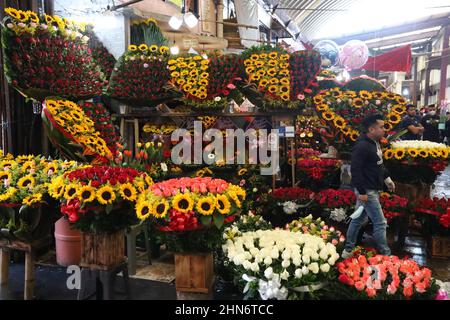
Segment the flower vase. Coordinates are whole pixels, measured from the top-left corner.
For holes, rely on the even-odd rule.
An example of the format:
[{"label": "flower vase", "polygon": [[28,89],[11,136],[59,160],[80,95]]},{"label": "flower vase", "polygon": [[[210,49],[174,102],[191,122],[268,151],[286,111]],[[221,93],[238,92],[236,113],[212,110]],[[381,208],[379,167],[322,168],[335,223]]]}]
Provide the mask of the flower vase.
[{"label": "flower vase", "polygon": [[79,265],[81,258],[81,233],[77,230],[72,227],[69,222],[65,217],[61,217],[55,224],[55,234],[56,254],[57,264],[62,266]]}]

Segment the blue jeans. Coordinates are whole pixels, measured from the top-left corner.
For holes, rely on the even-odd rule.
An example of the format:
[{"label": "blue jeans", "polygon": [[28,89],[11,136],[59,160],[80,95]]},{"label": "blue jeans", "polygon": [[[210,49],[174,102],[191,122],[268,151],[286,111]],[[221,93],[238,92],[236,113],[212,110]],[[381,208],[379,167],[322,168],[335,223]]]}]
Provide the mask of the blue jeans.
[{"label": "blue jeans", "polygon": [[[367,190],[368,200],[364,205],[364,209],[361,215],[357,218],[351,220],[347,233],[346,238],[345,250],[350,252],[354,248],[357,240],[358,234],[361,228],[368,220],[369,217],[372,222],[373,226],[373,235],[378,247],[378,251],[383,255],[390,255],[391,251],[387,244],[386,234],[387,222],[384,216],[380,202],[380,196],[378,191],[374,190]],[[356,205],[356,209],[363,203],[358,199]],[[357,198],[359,194],[355,191]]]}]

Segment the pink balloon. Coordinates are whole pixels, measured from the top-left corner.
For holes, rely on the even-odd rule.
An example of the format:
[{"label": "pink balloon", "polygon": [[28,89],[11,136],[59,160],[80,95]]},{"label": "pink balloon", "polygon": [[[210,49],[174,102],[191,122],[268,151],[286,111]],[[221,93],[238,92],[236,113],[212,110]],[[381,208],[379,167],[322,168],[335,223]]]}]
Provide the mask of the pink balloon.
[{"label": "pink balloon", "polygon": [[369,52],[367,45],[363,42],[359,40],[351,40],[344,44],[341,50],[340,59],[341,64],[348,70],[357,69],[361,68],[368,60]]}]

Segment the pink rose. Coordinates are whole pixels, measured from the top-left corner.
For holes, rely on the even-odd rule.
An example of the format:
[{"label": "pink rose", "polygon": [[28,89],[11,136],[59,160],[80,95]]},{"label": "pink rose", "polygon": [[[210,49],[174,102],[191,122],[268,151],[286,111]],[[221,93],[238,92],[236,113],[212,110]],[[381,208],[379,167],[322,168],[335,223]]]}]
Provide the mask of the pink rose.
[{"label": "pink rose", "polygon": [[357,281],[355,284],[355,288],[359,291],[363,291],[365,287],[364,282],[361,281]]},{"label": "pink rose", "polygon": [[376,290],[372,288],[366,288],[366,290],[365,291],[368,296],[368,297],[372,297],[376,296]]},{"label": "pink rose", "polygon": [[228,90],[229,89],[233,89],[232,90],[236,88],[237,87],[233,84],[231,83],[227,85]]},{"label": "pink rose", "polygon": [[387,289],[387,293],[393,295],[391,294],[395,294],[397,290],[397,287],[393,284],[392,283],[388,285]]}]

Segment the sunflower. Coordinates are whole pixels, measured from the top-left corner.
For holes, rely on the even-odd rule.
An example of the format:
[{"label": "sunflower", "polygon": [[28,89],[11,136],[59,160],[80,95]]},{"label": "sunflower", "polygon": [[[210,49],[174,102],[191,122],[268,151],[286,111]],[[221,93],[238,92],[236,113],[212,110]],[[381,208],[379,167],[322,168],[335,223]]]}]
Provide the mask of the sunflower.
[{"label": "sunflower", "polygon": [[243,168],[238,171],[238,176],[242,176],[246,174],[247,173],[247,169]]},{"label": "sunflower", "polygon": [[107,185],[106,185],[97,190],[96,195],[96,197],[99,203],[104,205],[113,203],[116,198],[116,195],[113,188]]},{"label": "sunflower", "polygon": [[138,50],[138,47],[137,46],[132,44],[133,45],[129,45],[128,48],[128,50],[134,52]]},{"label": "sunflower", "polygon": [[161,46],[159,50],[161,54],[164,54],[168,52],[169,51],[169,47],[165,46]]},{"label": "sunflower", "polygon": [[267,54],[265,53],[260,53],[259,56],[260,59],[266,59],[267,58]]},{"label": "sunflower", "polygon": [[398,124],[401,120],[401,118],[399,114],[395,113],[389,113],[387,116],[388,121],[393,124]]},{"label": "sunflower", "polygon": [[357,108],[361,108],[364,104],[364,100],[360,98],[355,98],[352,103],[353,107]]},{"label": "sunflower", "polygon": [[32,206],[33,204],[40,203],[42,200],[43,195],[40,193],[36,193],[23,199],[23,204],[28,206]]},{"label": "sunflower", "polygon": [[[204,72],[200,74],[200,78],[207,79],[209,77],[209,73],[205,72]],[[191,72],[192,74],[192,71]]]},{"label": "sunflower", "polygon": [[341,117],[335,117],[335,119],[333,121],[334,124],[337,128],[341,129],[345,127],[346,125],[345,120]]},{"label": "sunflower", "polygon": [[391,123],[387,122],[385,122],[384,125],[384,130],[388,132],[389,132],[393,129],[393,125]]},{"label": "sunflower", "polygon": [[265,79],[263,79],[259,82],[259,86],[262,87],[266,87],[268,85],[269,81]]},{"label": "sunflower", "polygon": [[405,155],[405,151],[402,149],[397,149],[396,151],[395,149],[394,155],[397,160],[401,160],[404,156]]},{"label": "sunflower", "polygon": [[289,54],[284,54],[280,55],[280,60],[285,61],[283,60],[288,60],[289,58]]},{"label": "sunflower", "polygon": [[148,186],[152,186],[154,183],[153,179],[148,175],[146,175],[144,179],[145,179],[145,181]]},{"label": "sunflower", "polygon": [[142,51],[147,51],[148,50],[148,46],[146,44],[142,44],[138,46],[139,50]]},{"label": "sunflower", "polygon": [[18,20],[23,23],[27,22],[29,19],[29,14],[28,16],[27,12],[20,10],[18,10],[18,14],[17,19]]},{"label": "sunflower", "polygon": [[395,98],[395,100],[398,101],[396,102],[400,104],[404,104],[406,103],[406,99],[403,97],[399,95],[398,94]]},{"label": "sunflower", "polygon": [[372,92],[372,97],[375,99],[380,99],[384,97],[382,96],[384,96],[382,92]]},{"label": "sunflower", "polygon": [[78,197],[80,201],[85,202],[90,202],[94,201],[96,197],[95,188],[92,187],[88,185],[86,186],[82,186],[78,191]]},{"label": "sunflower", "polygon": [[245,59],[244,62],[244,66],[246,66],[247,67],[252,65],[253,64],[252,60],[248,59]]},{"label": "sunflower", "polygon": [[256,68],[251,66],[246,68],[246,73],[248,74],[252,74],[254,71],[255,69]]},{"label": "sunflower", "polygon": [[289,78],[281,78],[280,81],[281,84],[288,85],[290,84],[290,82]]},{"label": "sunflower", "polygon": [[76,110],[72,110],[71,112],[70,110],[70,116],[76,121],[82,121],[83,117],[83,116],[82,112],[80,112]]},{"label": "sunflower", "polygon": [[388,93],[385,95],[388,99],[393,100],[395,99],[397,95],[394,93]]},{"label": "sunflower", "polygon": [[29,175],[26,175],[24,176],[18,180],[17,185],[19,188],[23,188],[34,187],[35,183],[35,179],[33,176]]},{"label": "sunflower", "polygon": [[172,72],[170,75],[172,78],[178,78],[180,75],[181,74],[177,71]]},{"label": "sunflower", "polygon": [[425,158],[427,158],[429,156],[429,152],[428,151],[424,149],[420,149],[418,153],[420,157]]},{"label": "sunflower", "polygon": [[256,61],[260,58],[259,57],[257,54],[252,54],[250,58],[251,60]]},{"label": "sunflower", "polygon": [[334,113],[330,111],[326,111],[322,113],[322,118],[326,119],[324,120],[330,121],[334,119],[335,117]]},{"label": "sunflower", "polygon": [[285,101],[289,101],[290,99],[290,95],[288,93],[284,93],[280,95],[281,99]]},{"label": "sunflower", "polygon": [[442,158],[446,159],[447,158],[449,157],[449,152],[450,154],[449,150],[450,150],[448,147],[447,149],[443,149],[441,150],[441,154]]},{"label": "sunflower", "polygon": [[58,199],[62,197],[64,193],[65,189],[64,183],[62,177],[62,176],[59,177],[53,180],[49,187],[49,192],[50,196],[56,199]]},{"label": "sunflower", "polygon": [[27,13],[29,17],[31,22],[38,23],[39,23],[39,19],[38,15],[34,12],[30,11],[27,11]]},{"label": "sunflower", "polygon": [[137,216],[140,220],[146,220],[150,215],[152,211],[151,203],[147,201],[141,201],[137,204],[136,208],[136,212]]},{"label": "sunflower", "polygon": [[1,171],[0,174],[0,181],[8,180],[11,181],[11,177],[12,177],[11,173],[7,171]]},{"label": "sunflower", "polygon": [[288,76],[289,74],[289,70],[287,69],[284,69],[280,70],[278,74],[282,76]]},{"label": "sunflower", "polygon": [[268,57],[271,59],[276,59],[278,55],[278,53],[276,52],[272,52],[268,54]]},{"label": "sunflower", "polygon": [[210,215],[214,212],[216,204],[215,199],[214,197],[209,196],[207,197],[203,197],[198,200],[196,205],[196,209],[199,214],[204,215]]},{"label": "sunflower", "polygon": [[279,89],[280,93],[288,93],[290,89],[290,87],[285,85],[281,86]]},{"label": "sunflower", "polygon": [[164,218],[166,215],[170,207],[169,202],[165,199],[163,198],[154,204],[152,214],[157,218]]},{"label": "sunflower", "polygon": [[234,190],[230,190],[229,192],[228,190],[228,194],[230,197],[235,203],[238,208],[241,208],[241,202],[238,197],[235,191]]},{"label": "sunflower", "polygon": [[78,185],[71,183],[73,184],[70,184],[65,187],[64,198],[67,200],[71,200],[78,196]]},{"label": "sunflower", "polygon": [[186,80],[181,78],[177,80],[177,84],[181,86],[185,84],[186,81],[184,81]]},{"label": "sunflower", "polygon": [[268,63],[269,66],[273,67],[277,65],[277,61],[275,60],[269,60]]},{"label": "sunflower", "polygon": [[207,86],[209,83],[209,81],[205,79],[202,79],[197,83],[202,86]]},{"label": "sunflower", "polygon": [[317,97],[316,95],[313,99],[314,103],[318,105],[322,103],[324,100],[322,96],[317,95]]},{"label": "sunflower", "polygon": [[269,80],[270,84],[278,84],[279,82],[280,81],[276,78],[272,78]]},{"label": "sunflower", "polygon": [[186,213],[193,210],[194,202],[194,201],[188,193],[184,193],[184,194],[179,193],[173,198],[172,203],[172,207],[176,210],[182,213]]},{"label": "sunflower", "polygon": [[268,70],[267,73],[269,76],[274,77],[276,75],[277,71],[275,68],[272,68]]},{"label": "sunflower", "polygon": [[369,92],[365,90],[363,90],[359,92],[359,96],[364,99],[369,100],[367,99],[372,99],[372,94]]},{"label": "sunflower", "polygon": [[251,81],[259,81],[261,78],[259,75],[255,74],[251,74],[249,78]]},{"label": "sunflower", "polygon": [[171,65],[173,65],[177,63],[177,61],[173,59],[172,59],[171,58],[168,62],[169,67]]},{"label": "sunflower", "polygon": [[269,86],[268,91],[271,93],[277,93],[278,91],[278,87],[274,85],[270,85],[272,86]]},{"label": "sunflower", "polygon": [[387,149],[383,152],[385,153],[383,154],[385,159],[387,160],[392,159],[392,158],[394,155],[394,151],[391,149]]},{"label": "sunflower", "polygon": [[419,153],[417,149],[413,148],[409,148],[411,149],[408,149],[408,154],[412,157],[414,158],[418,156]]},{"label": "sunflower", "polygon": [[152,45],[149,47],[149,51],[152,52],[157,52],[158,50],[158,46],[156,45]]},{"label": "sunflower", "polygon": [[19,13],[17,9],[10,7],[4,10],[6,14],[7,14],[13,18],[17,20],[18,20],[19,16]]},{"label": "sunflower", "polygon": [[350,136],[350,140],[354,141],[354,142],[358,139],[359,135],[359,133],[354,131],[352,132],[351,132]]}]

